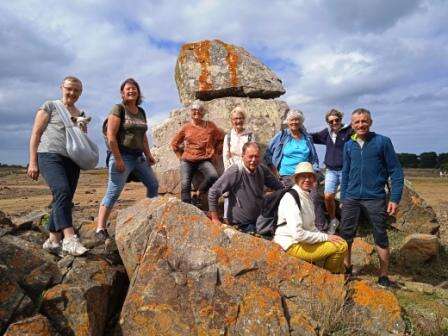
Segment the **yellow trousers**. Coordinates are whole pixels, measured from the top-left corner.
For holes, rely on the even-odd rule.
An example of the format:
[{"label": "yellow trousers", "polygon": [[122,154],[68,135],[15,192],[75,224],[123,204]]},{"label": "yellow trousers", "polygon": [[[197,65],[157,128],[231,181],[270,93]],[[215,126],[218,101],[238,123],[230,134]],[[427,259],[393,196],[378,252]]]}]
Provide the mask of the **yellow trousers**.
[{"label": "yellow trousers", "polygon": [[288,254],[308,262],[324,261],[324,268],[333,273],[344,273],[345,269],[343,263],[348,247],[346,242],[337,243],[329,242],[328,241],[314,244],[302,243],[297,243],[290,246],[287,251]]}]

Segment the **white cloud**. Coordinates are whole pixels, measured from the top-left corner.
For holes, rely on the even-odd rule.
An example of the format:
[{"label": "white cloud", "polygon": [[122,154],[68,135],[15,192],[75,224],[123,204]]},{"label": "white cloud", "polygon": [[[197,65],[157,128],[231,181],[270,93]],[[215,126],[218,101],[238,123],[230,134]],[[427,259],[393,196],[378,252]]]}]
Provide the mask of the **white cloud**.
[{"label": "white cloud", "polygon": [[[448,64],[448,4],[443,0],[425,1],[410,0],[385,1],[330,0],[274,1],[143,1],[122,2],[104,0],[67,2],[19,0],[1,3],[0,40],[2,46],[0,76],[0,114],[5,122],[0,127],[0,133],[7,134],[6,124],[14,125],[22,134],[14,144],[5,136],[0,141],[0,162],[19,157],[26,161],[27,138],[35,110],[47,99],[56,99],[59,94],[58,83],[67,74],[78,75],[86,87],[78,104],[95,117],[91,130],[96,140],[102,142],[99,127],[111,106],[119,100],[119,84],[128,76],[136,77],[148,102],[144,105],[151,121],[159,121],[180,104],[174,81],[174,67],[180,43],[215,37],[242,46],[273,67],[285,84],[288,93],[282,98],[306,112],[309,129],[322,127],[322,115],[328,108],[336,106],[348,112],[361,105],[370,108],[377,118],[375,124],[382,132],[396,135],[397,145],[406,147],[409,142],[405,129],[414,134],[420,125],[431,128],[433,134],[441,134],[441,129],[447,126],[441,116],[447,110]],[[445,145],[424,138],[418,148],[435,146],[440,150],[448,151]],[[20,146],[24,155],[3,156],[9,149],[16,151]],[[415,122],[422,115],[432,116],[420,124]],[[401,122],[395,125],[398,114]]]}]

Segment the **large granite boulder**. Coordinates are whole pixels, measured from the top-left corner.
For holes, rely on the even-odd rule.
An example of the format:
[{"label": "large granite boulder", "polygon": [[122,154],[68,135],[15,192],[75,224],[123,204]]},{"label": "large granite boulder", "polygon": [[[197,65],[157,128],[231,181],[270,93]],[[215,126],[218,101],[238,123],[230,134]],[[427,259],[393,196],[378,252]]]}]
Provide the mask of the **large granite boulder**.
[{"label": "large granite boulder", "polygon": [[144,199],[134,206],[120,212],[117,219],[116,240],[131,283],[122,311],[118,326],[123,335],[181,335],[196,334],[213,335],[224,334],[231,335],[242,334],[249,335],[260,334],[287,335],[292,334],[317,335],[317,328],[321,326],[322,311],[336,310],[343,305],[345,296],[344,279],[342,275],[333,275],[324,270],[286,255],[279,246],[268,241],[215,225],[195,207],[181,202],[173,197],[162,197],[154,200]]},{"label": "large granite boulder", "polygon": [[[265,145],[281,127],[284,119],[289,108],[285,102],[272,99],[257,99],[233,97],[226,97],[204,102],[206,113],[205,118],[212,121],[225,132],[229,131],[231,127],[230,122],[230,114],[232,109],[237,106],[243,106],[247,111],[246,122],[247,128],[252,130],[256,136],[257,140],[260,144]],[[153,128],[153,139],[155,147],[151,149],[158,161],[154,168],[159,180],[159,193],[178,193],[180,190],[179,161],[171,149],[169,145],[176,132],[180,129],[183,124],[190,120],[190,113],[188,107],[173,110],[167,120]],[[222,171],[222,157],[215,162],[218,171]]]},{"label": "large granite boulder", "polygon": [[219,40],[206,40],[198,42],[185,44],[181,47],[175,69],[175,78],[181,102],[186,106],[196,99],[207,100],[223,97],[235,96],[240,97],[265,98],[265,99],[278,97],[285,93],[281,80],[266,66],[241,47],[225,43]]},{"label": "large granite boulder", "polygon": [[[367,285],[354,287],[352,291],[346,292],[343,275],[334,275],[318,267],[289,256],[275,243],[236,231],[225,225],[217,226],[195,207],[181,202],[173,197],[166,196],[155,199],[145,199],[133,206],[120,212],[117,218],[116,241],[131,282],[116,331],[123,335],[308,335],[329,334],[340,329],[346,314],[360,311],[356,316],[361,320],[374,319],[374,324],[360,324],[357,328],[360,334],[384,335],[402,331],[404,325],[392,293]],[[378,301],[383,299],[395,305],[384,309]],[[363,295],[364,289],[375,295]]]},{"label": "large granite boulder", "polygon": [[392,225],[397,229],[405,233],[411,234],[415,233],[432,234],[437,234],[440,225],[435,212],[432,207],[428,205],[426,201],[416,192],[409,180],[405,180],[405,184],[402,197],[399,208],[399,211],[396,217],[396,221]]}]

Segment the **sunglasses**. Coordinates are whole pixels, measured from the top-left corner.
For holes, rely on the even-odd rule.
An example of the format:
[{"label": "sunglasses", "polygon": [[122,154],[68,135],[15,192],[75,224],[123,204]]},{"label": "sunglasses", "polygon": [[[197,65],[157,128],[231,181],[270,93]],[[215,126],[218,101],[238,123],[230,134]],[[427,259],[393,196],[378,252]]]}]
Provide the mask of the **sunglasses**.
[{"label": "sunglasses", "polygon": [[342,120],[339,118],[335,118],[337,119],[329,120],[328,119],[328,124],[335,124],[340,122]]}]

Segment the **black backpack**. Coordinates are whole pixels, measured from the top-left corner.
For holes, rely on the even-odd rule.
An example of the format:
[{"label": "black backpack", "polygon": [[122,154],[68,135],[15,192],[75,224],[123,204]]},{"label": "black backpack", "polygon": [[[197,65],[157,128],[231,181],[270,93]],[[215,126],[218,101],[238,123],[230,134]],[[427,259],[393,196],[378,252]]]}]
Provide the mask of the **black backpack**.
[{"label": "black backpack", "polygon": [[300,198],[298,193],[295,189],[291,188],[277,190],[265,196],[263,200],[263,205],[261,213],[257,219],[256,224],[256,233],[268,239],[272,239],[275,233],[277,227],[278,213],[278,207],[280,202],[282,198],[286,193],[290,193],[294,198],[298,207],[301,211],[301,205]]}]

